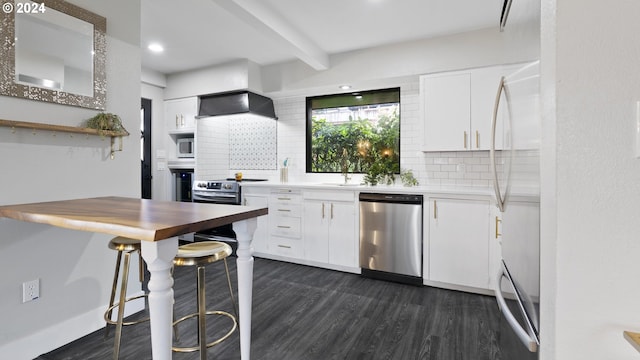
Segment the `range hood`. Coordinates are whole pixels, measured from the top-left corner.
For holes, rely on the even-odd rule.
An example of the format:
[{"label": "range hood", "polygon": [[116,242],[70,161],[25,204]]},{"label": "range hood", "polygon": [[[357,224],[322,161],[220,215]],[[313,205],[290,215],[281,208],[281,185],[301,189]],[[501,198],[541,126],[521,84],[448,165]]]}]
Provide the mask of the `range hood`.
[{"label": "range hood", "polygon": [[239,91],[203,95],[199,96],[199,108],[197,118],[238,114],[254,114],[276,119],[273,102],[270,98],[245,90]]}]

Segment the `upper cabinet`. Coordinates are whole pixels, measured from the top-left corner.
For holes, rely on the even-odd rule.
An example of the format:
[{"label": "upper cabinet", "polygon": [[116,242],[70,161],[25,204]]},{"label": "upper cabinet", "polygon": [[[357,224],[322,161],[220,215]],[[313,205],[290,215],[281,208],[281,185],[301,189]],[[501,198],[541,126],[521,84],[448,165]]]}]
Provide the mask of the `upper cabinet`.
[{"label": "upper cabinet", "polygon": [[[504,68],[500,66],[469,70],[425,75],[420,77],[421,104],[424,121],[424,132],[423,151],[454,151],[477,150],[490,150],[492,120],[496,94]],[[496,148],[502,148],[501,139],[496,139]]]},{"label": "upper cabinet", "polygon": [[[168,167],[172,169],[192,169],[196,166],[194,157],[195,151],[195,136],[196,128],[195,117],[197,113],[198,97],[191,97],[182,99],[168,100],[164,101],[165,118],[168,136],[167,149]],[[180,146],[181,152],[177,151]]]},{"label": "upper cabinet", "polygon": [[195,117],[197,113],[198,99],[196,96],[187,98],[165,101],[165,118],[167,122],[167,128],[169,133],[193,133],[195,130]]}]

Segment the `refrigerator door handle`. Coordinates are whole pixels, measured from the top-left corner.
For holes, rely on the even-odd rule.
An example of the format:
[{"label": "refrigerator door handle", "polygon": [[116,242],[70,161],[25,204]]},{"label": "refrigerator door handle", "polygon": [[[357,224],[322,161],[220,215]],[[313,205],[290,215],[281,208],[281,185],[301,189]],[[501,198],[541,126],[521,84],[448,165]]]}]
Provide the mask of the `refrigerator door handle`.
[{"label": "refrigerator door handle", "polygon": [[507,277],[508,278],[504,272],[504,268],[501,267],[498,274],[496,285],[495,294],[499,309],[504,316],[509,325],[513,330],[521,341],[529,351],[533,352],[537,351],[538,344],[535,338],[531,337],[527,331],[521,326],[510,311],[502,294],[500,283],[503,277]]},{"label": "refrigerator door handle", "polygon": [[492,172],[492,177],[496,199],[496,205],[502,213],[504,210],[504,200],[502,197],[498,181],[497,167],[495,159],[495,148],[497,125],[498,109],[499,111],[501,95],[504,89],[505,77],[501,77],[495,101],[493,114],[492,121],[491,140],[490,145],[490,160]]}]

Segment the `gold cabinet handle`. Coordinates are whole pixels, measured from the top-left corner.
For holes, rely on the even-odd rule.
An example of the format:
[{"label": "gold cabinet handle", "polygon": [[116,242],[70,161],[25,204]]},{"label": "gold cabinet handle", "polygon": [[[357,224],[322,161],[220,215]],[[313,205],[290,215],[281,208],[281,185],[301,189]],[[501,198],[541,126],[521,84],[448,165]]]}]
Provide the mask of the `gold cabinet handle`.
[{"label": "gold cabinet handle", "polygon": [[437,219],[437,204],[435,200],[433,202],[433,218],[436,219]]},{"label": "gold cabinet handle", "polygon": [[478,149],[480,148],[479,143],[479,132],[477,129],[475,134],[476,136],[476,148]]},{"label": "gold cabinet handle", "polygon": [[292,227],[290,226],[279,225],[276,227],[285,229],[289,229]]},{"label": "gold cabinet handle", "polygon": [[277,245],[278,247],[283,248],[290,249],[291,247],[292,246],[283,245],[279,245],[281,244]]},{"label": "gold cabinet handle", "polygon": [[278,197],[278,200],[284,201],[288,201],[292,199],[291,198],[285,197]]},{"label": "gold cabinet handle", "polygon": [[321,209],[322,213],[322,219],[326,218],[325,217],[325,205],[323,201],[322,206],[322,211]]},{"label": "gold cabinet handle", "polygon": [[464,149],[467,149],[467,133],[468,132],[464,131]]},{"label": "gold cabinet handle", "polygon": [[333,219],[334,215],[334,205],[335,204],[331,203],[330,210],[330,219]]},{"label": "gold cabinet handle", "polygon": [[496,239],[502,235],[499,231],[499,224],[500,224],[502,220],[497,216],[495,218],[495,237]]},{"label": "gold cabinet handle", "polygon": [[277,209],[277,211],[282,212],[291,212],[291,210],[289,209]]}]

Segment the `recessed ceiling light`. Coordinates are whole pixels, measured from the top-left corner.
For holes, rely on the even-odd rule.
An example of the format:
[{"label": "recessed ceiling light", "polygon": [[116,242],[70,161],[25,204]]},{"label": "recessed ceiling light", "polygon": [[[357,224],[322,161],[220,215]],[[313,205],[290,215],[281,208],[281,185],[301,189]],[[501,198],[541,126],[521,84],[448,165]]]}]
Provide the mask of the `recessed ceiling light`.
[{"label": "recessed ceiling light", "polygon": [[343,90],[347,90],[351,89],[351,86],[349,85],[340,85],[339,88]]},{"label": "recessed ceiling light", "polygon": [[153,52],[158,53],[163,52],[164,50],[163,46],[157,43],[152,43],[148,45],[148,49]]}]

